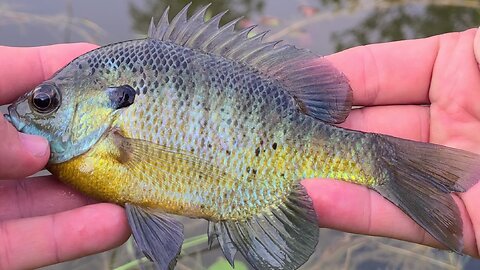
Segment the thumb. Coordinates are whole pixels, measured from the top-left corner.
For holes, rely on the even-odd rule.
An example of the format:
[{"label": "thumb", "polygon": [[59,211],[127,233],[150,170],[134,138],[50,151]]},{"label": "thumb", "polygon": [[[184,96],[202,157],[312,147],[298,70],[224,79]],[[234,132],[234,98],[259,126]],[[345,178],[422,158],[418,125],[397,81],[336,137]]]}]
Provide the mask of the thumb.
[{"label": "thumb", "polygon": [[47,140],[41,137],[37,136],[20,133],[3,117],[0,117],[0,179],[17,178],[22,178],[30,175],[42,169],[47,162],[50,154]]},{"label": "thumb", "polygon": [[478,64],[480,65],[480,28],[478,29],[477,30],[474,39],[474,47],[473,45],[475,57]]}]

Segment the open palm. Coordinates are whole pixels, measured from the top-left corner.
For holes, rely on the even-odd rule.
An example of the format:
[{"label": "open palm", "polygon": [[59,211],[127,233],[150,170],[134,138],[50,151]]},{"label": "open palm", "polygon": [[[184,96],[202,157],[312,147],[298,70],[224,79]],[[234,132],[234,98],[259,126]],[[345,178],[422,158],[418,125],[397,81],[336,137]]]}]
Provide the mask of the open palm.
[{"label": "open palm", "polygon": [[[461,33],[454,33],[426,39],[364,46],[328,56],[329,60],[348,77],[354,91],[354,104],[362,107],[354,110],[342,125],[347,128],[382,133],[404,138],[447,145],[480,153],[480,106],[475,106],[480,98],[480,73],[473,49],[475,29]],[[43,167],[48,159],[48,154],[36,159],[26,154],[18,145],[18,133],[0,117],[0,154],[10,159],[0,159],[0,179],[9,179],[0,182],[0,268],[31,268],[83,256],[119,245],[125,240],[129,232],[123,208],[110,204],[97,204],[58,182],[52,176],[25,180],[23,177]],[[314,201],[321,226],[359,233],[391,237],[434,246],[440,245],[405,214],[375,192],[364,187],[343,182],[324,179],[303,181]],[[74,57],[94,47],[88,44],[71,44],[26,49],[0,47],[0,104],[8,103],[48,77]],[[479,257],[476,232],[480,232],[480,212],[476,207],[480,201],[480,185],[476,185],[466,193],[455,195],[463,218],[465,253]]]}]

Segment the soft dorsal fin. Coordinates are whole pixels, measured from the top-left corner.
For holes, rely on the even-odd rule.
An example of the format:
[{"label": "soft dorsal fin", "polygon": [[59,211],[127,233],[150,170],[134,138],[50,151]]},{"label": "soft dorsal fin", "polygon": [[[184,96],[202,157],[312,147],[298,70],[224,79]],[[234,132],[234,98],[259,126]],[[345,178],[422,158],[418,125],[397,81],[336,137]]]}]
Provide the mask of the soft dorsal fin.
[{"label": "soft dorsal fin", "polygon": [[176,44],[198,50],[202,52],[217,55],[255,68],[270,78],[278,81],[296,100],[300,111],[317,119],[330,123],[339,123],[345,120],[351,108],[352,102],[352,91],[345,76],[329,63],[326,59],[317,56],[309,51],[300,49],[290,45],[278,45],[279,42],[262,42],[266,32],[249,37],[249,33],[255,26],[250,27],[237,32],[233,29],[240,18],[234,20],[222,26],[218,25],[225,12],[220,13],[208,20],[204,19],[205,13],[209,5],[203,7],[187,19],[188,3],[169,23],[167,7],[156,27],[152,18],[148,34],[149,38],[172,42]]}]

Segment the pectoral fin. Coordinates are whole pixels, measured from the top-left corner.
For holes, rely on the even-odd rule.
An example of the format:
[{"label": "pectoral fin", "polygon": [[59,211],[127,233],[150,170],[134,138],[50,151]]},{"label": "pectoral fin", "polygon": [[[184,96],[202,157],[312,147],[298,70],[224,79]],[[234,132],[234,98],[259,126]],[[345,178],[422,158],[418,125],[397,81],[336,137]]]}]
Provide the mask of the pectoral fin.
[{"label": "pectoral fin", "polygon": [[233,265],[233,258],[237,249],[241,252],[248,262],[256,269],[296,269],[307,261],[315,249],[318,239],[319,234],[317,217],[311,200],[303,186],[297,184],[285,203],[278,207],[272,208],[270,212],[258,215],[247,220],[229,221],[222,221],[212,224],[209,230],[209,237],[217,236],[222,250],[228,261]]},{"label": "pectoral fin", "polygon": [[145,255],[149,259],[154,262],[156,267],[162,270],[173,269],[176,263],[177,256],[180,254],[182,244],[184,239],[183,232],[183,225],[179,222],[165,214],[160,214],[148,209],[126,203],[125,207],[129,224],[131,228],[133,236],[138,247]]},{"label": "pectoral fin", "polygon": [[[185,171],[193,171],[205,177],[213,177],[220,180],[233,179],[233,177],[228,175],[225,170],[215,165],[210,161],[194,155],[184,150],[160,145],[149,141],[138,139],[128,138],[119,133],[114,131],[109,134],[112,141],[118,151],[115,157],[119,162],[123,164],[133,172],[142,172],[147,168],[151,171],[158,172],[169,177],[173,181],[179,178],[185,177]],[[179,168],[179,164],[182,164],[183,173]]]}]

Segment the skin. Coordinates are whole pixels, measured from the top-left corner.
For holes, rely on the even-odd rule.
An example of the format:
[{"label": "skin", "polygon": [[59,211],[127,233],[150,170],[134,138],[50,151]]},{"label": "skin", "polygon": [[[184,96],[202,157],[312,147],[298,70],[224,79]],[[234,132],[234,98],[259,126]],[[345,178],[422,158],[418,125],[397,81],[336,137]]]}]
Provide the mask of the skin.
[{"label": "skin", "polygon": [[[382,133],[404,138],[447,145],[480,153],[480,110],[477,104],[480,99],[480,77],[479,66],[474,54],[475,28],[461,33],[451,33],[424,39],[370,45],[355,48],[329,56],[329,60],[348,77],[354,92],[354,105],[366,106],[353,111],[342,125],[347,128]],[[123,208],[112,204],[97,203],[81,195],[57,181],[52,176],[22,179],[45,166],[49,153],[45,141],[37,137],[20,138],[20,134],[0,116],[0,153],[9,159],[0,159],[0,246],[0,269],[34,268],[76,258],[118,246],[128,238],[129,231]],[[379,194],[364,187],[344,182],[320,179],[302,181],[314,202],[321,227],[327,227],[357,233],[384,236],[439,247],[438,243],[400,210],[384,199]],[[53,74],[58,69],[76,56],[96,47],[89,44],[71,44],[32,48],[18,48],[0,47],[0,75],[0,104],[7,104]],[[480,202],[480,184],[463,193],[454,195],[463,219],[465,253],[479,258],[480,214],[476,207]],[[475,42],[480,49],[480,38]]]},{"label": "skin", "polygon": [[[23,178],[43,168],[49,157],[48,143],[41,138],[29,136],[25,145],[19,138],[20,134],[0,116],[0,151],[2,157],[10,157],[0,159],[0,269],[29,269],[73,259],[107,250],[120,245],[127,240],[130,233],[123,208],[113,204],[97,203],[83,196],[62,184],[52,177]],[[0,104],[8,103],[40,82],[49,77],[58,69],[75,57],[95,47],[89,44],[71,44],[32,48],[18,48],[0,47],[1,62],[0,67]]]}]

